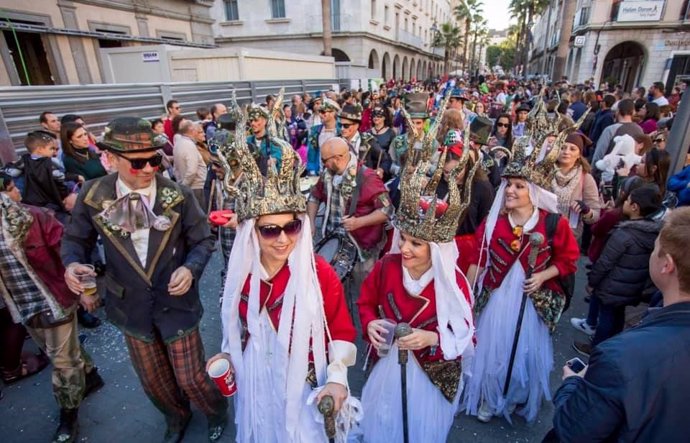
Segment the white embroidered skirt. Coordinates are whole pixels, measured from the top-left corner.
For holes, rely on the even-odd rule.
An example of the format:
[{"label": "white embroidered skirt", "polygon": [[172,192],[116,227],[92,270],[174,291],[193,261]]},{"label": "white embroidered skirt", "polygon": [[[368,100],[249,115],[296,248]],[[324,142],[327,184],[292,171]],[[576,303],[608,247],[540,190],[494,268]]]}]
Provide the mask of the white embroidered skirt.
[{"label": "white embroidered skirt", "polygon": [[486,401],[493,415],[504,415],[510,422],[510,413],[513,409],[528,421],[534,421],[544,398],[550,401],[549,376],[553,368],[553,347],[548,328],[538,315],[529,297],[527,300],[509,390],[506,400],[502,396],[522,297],[522,289],[525,278],[524,270],[517,261],[510,270],[499,288],[494,291],[477,321],[476,334],[477,345],[463,396],[462,407],[471,415],[476,415],[481,401]]}]

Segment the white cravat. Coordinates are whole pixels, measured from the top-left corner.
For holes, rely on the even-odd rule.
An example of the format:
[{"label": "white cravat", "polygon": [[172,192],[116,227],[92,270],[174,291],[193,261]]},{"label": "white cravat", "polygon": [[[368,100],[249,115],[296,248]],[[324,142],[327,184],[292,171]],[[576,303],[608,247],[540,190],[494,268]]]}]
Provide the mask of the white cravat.
[{"label": "white cravat", "polygon": [[419,279],[415,279],[411,277],[408,270],[403,266],[403,285],[407,292],[415,296],[419,296],[422,292],[434,278],[433,267],[426,271]]},{"label": "white cravat", "polygon": [[[133,190],[126,185],[119,177],[116,182],[116,189],[118,198],[125,196],[133,192],[139,193],[148,205],[153,209],[156,197],[156,182],[155,178],[147,188]],[[131,239],[140,262],[143,268],[145,268],[147,263],[148,249],[148,245],[150,230],[150,229],[139,229],[131,234]]]}]

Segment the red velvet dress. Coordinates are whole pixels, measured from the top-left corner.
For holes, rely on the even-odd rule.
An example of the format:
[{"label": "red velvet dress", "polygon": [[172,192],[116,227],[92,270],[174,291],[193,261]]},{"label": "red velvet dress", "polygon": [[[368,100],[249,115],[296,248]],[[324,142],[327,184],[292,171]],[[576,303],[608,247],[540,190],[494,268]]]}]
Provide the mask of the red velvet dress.
[{"label": "red velvet dress", "polygon": [[[557,277],[544,282],[541,288],[528,295],[525,305],[507,396],[503,394],[523,296],[523,287],[528,271],[528,259],[531,249],[528,232],[519,237],[514,234],[508,215],[500,215],[488,245],[484,244],[475,260],[485,270],[481,290],[477,296],[475,305],[477,345],[472,363],[472,376],[466,385],[462,405],[472,415],[483,414],[501,415],[509,420],[513,412],[523,416],[529,423],[536,419],[543,400],[550,400],[549,380],[554,364],[553,346],[551,336],[565,304],[565,297]],[[540,272],[554,265],[562,276],[575,272],[580,250],[566,219],[561,216],[552,239],[546,238],[546,211],[539,210],[537,223],[531,231],[541,233],[547,241],[539,248],[534,272]],[[481,245],[486,228],[484,222],[477,231],[476,241]]]},{"label": "red velvet dress", "polygon": [[[320,256],[315,255],[317,276],[319,280],[324,302],[324,308],[327,324],[333,340],[341,340],[354,343],[356,336],[356,330],[349,313],[345,299],[343,287],[338,276],[328,262]],[[266,309],[274,330],[278,330],[282,307],[283,296],[290,277],[290,271],[287,263],[269,282],[261,280],[260,300],[261,310]],[[247,329],[247,313],[251,274],[247,278],[244,285],[239,306],[240,318],[243,328],[242,342],[244,347],[249,337]]]},{"label": "red velvet dress", "polygon": [[[414,356],[406,364],[408,409],[410,441],[445,442],[456,412],[461,390],[461,359],[446,360],[441,347],[425,347],[407,354]],[[403,285],[402,259],[400,254],[388,254],[376,263],[372,271],[363,283],[358,304],[364,339],[368,341],[367,327],[372,320],[385,318],[397,323],[406,322],[412,327],[429,331],[437,331],[438,325],[434,279],[417,295],[410,294]],[[363,390],[362,401],[364,416],[360,426],[363,441],[378,443],[402,441],[401,388],[400,369],[396,344],[387,355],[379,359],[376,363]],[[463,275],[456,271],[456,282],[471,307],[471,300],[469,287]]]}]

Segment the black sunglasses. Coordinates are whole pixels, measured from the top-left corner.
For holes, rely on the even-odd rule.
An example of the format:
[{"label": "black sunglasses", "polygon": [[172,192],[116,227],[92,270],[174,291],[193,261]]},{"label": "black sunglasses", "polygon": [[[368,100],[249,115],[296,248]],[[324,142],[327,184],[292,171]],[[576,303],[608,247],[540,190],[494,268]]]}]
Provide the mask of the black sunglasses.
[{"label": "black sunglasses", "polygon": [[292,236],[297,234],[301,231],[302,225],[302,221],[299,219],[295,219],[282,226],[271,224],[256,227],[259,232],[263,238],[268,239],[274,239],[278,238],[283,231],[288,236]]},{"label": "black sunglasses", "polygon": [[507,128],[511,125],[508,123],[496,123],[496,126],[499,127],[503,127]]},{"label": "black sunglasses", "polygon": [[348,129],[354,125],[355,124],[351,124],[344,123],[340,125],[343,127],[341,128]]},{"label": "black sunglasses", "polygon": [[148,158],[134,159],[129,158],[121,154],[111,151],[116,156],[127,160],[131,165],[132,169],[138,170],[145,169],[147,162],[153,168],[159,167],[162,164],[163,158],[161,154],[157,154],[153,156]]},{"label": "black sunglasses", "polygon": [[665,142],[665,139],[663,138],[657,138],[659,139],[655,139],[654,142],[654,143],[658,143]]}]

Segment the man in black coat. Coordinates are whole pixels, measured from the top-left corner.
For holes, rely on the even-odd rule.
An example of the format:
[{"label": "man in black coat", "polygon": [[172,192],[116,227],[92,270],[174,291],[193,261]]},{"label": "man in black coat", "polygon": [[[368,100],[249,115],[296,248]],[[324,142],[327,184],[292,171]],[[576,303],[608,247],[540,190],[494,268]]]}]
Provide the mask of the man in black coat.
[{"label": "man in black coat", "polygon": [[576,374],[566,365],[563,369],[564,382],[555,395],[554,431],[561,442],[590,442],[607,441],[630,442],[674,442],[687,441],[690,430],[690,421],[687,417],[687,404],[690,397],[690,382],[687,376],[687,369],[690,365],[690,256],[686,253],[690,240],[690,208],[679,208],[670,213],[666,219],[649,260],[649,272],[654,283],[663,294],[664,307],[651,313],[637,326],[595,347],[587,368]]},{"label": "man in black coat", "polygon": [[[198,292],[199,281],[213,250],[214,242],[203,212],[190,190],[180,186],[156,173],[162,161],[148,121],[124,116],[110,123],[100,147],[107,150],[109,159],[118,172],[89,182],[80,193],[62,243],[62,260],[67,269],[64,279],[75,294],[85,291],[76,275],[90,272],[84,265],[98,235],[102,236],[108,265],[105,283],[108,302],[106,308],[108,319],[123,331],[132,362],[146,393],[157,408],[165,415],[167,426],[165,441],[180,442],[191,417],[189,399],[209,418],[209,441],[217,441],[225,427],[227,403],[205,372],[205,357],[198,326],[203,311]],[[91,310],[96,308],[98,300],[94,298],[87,308]]]}]

